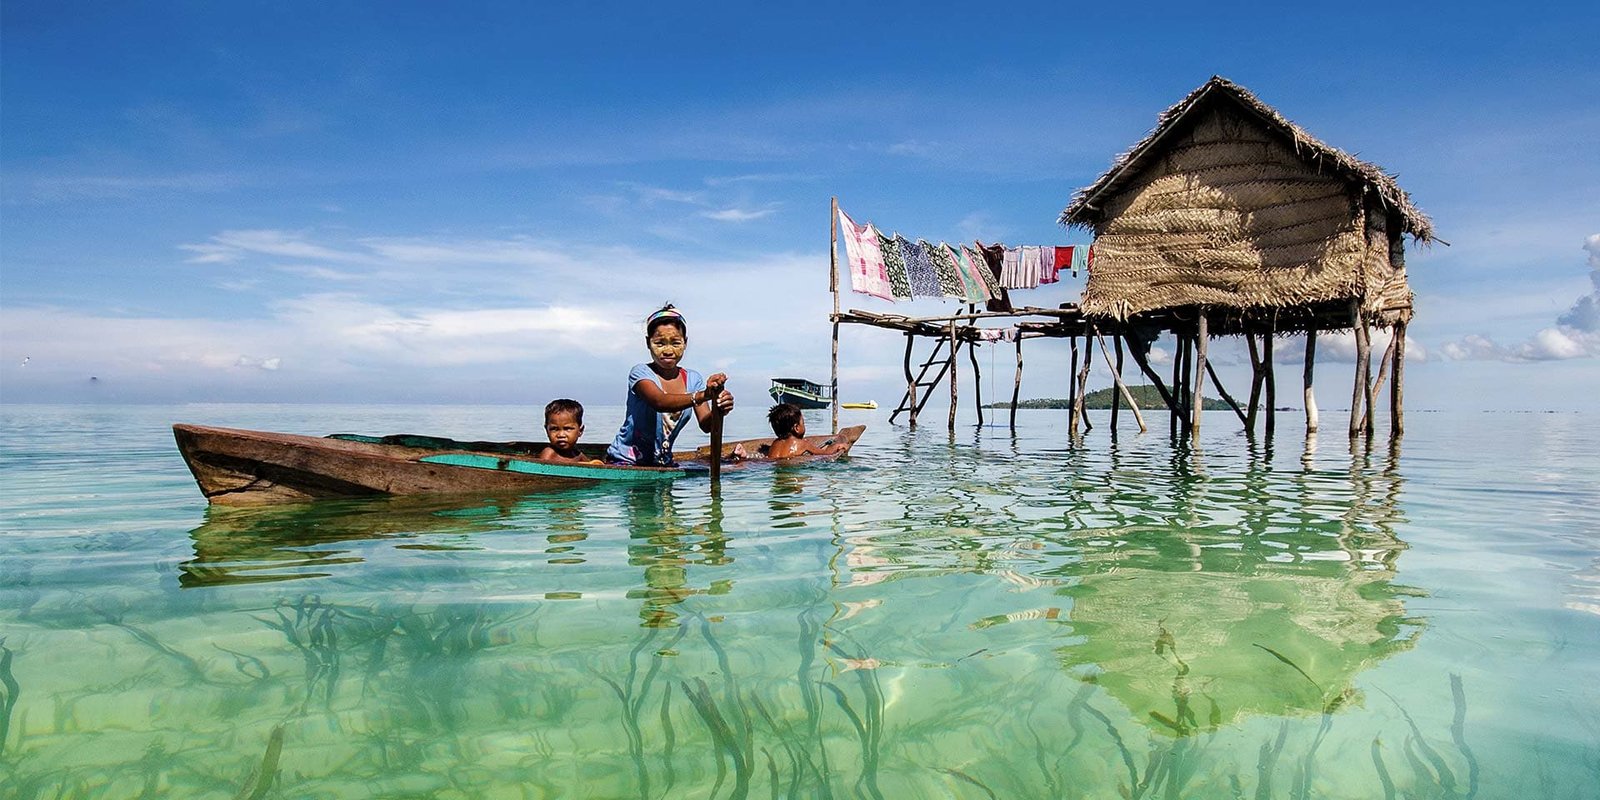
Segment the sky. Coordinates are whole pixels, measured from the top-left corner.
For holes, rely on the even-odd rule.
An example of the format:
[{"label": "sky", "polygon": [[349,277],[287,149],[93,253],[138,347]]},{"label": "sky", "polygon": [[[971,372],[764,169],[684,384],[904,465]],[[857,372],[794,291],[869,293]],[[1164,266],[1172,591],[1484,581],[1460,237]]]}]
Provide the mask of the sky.
[{"label": "sky", "polygon": [[[763,408],[770,376],[829,377],[829,198],[862,222],[932,240],[1084,245],[1090,236],[1055,222],[1072,197],[1150,130],[1158,114],[1216,73],[1242,84],[1320,139],[1392,171],[1446,242],[1407,253],[1417,315],[1409,331],[1406,394],[1408,408],[1600,411],[1600,13],[1592,3],[1518,9],[1479,3],[1350,5],[1169,4],[713,3],[97,2],[9,0],[0,5],[0,402],[291,402],[540,404],[555,396],[620,405],[630,365],[646,360],[641,321],[662,302],[674,302],[690,320],[689,367],[727,372],[736,398]],[[841,344],[841,397],[892,405],[903,390],[898,333],[846,325]],[[1347,335],[1319,340],[1318,397],[1324,409],[1348,406],[1353,347]],[[1067,350],[1061,342],[1029,342],[1023,397],[1065,396]],[[1008,346],[980,350],[985,395],[1008,394],[1013,355]],[[954,309],[935,300],[893,304],[846,291],[842,307],[926,316]],[[1223,339],[1211,348],[1226,383],[1245,389],[1242,343]],[[1082,279],[1017,293],[1016,302],[1046,307],[1076,301]],[[1297,386],[1299,342],[1280,343],[1281,382]]]}]

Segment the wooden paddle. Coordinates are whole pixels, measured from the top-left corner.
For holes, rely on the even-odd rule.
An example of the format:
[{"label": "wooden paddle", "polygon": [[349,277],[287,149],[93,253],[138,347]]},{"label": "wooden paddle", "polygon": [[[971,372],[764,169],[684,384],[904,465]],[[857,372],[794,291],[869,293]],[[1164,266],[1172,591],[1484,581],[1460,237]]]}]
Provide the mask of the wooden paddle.
[{"label": "wooden paddle", "polygon": [[716,406],[716,402],[723,389],[722,384],[714,387],[708,387],[705,392],[705,400],[711,404],[713,415],[710,433],[710,444],[711,458],[709,464],[709,472],[710,480],[714,483],[719,483],[723,434],[723,417]]}]

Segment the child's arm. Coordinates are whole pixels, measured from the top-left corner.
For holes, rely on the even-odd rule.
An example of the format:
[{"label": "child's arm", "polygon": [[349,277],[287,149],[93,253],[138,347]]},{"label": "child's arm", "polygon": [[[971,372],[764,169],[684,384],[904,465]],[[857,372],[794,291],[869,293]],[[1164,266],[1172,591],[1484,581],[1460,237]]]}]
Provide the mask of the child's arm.
[{"label": "child's arm", "polygon": [[559,454],[550,446],[545,446],[537,456],[537,460],[544,461],[560,460]]}]

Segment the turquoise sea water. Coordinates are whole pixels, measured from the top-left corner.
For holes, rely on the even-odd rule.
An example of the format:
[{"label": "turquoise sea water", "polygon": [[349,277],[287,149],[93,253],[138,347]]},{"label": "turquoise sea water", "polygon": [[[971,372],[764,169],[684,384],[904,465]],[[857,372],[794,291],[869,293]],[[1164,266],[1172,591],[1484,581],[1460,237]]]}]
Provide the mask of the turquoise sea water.
[{"label": "turquoise sea water", "polygon": [[[0,407],[0,797],[480,798],[1593,797],[1600,795],[1600,438],[1593,415],[1411,413],[1402,446],[1350,449],[1336,413],[1310,448],[1290,416],[1272,448],[1244,440],[1227,412],[1209,414],[1201,450],[1173,447],[1163,434],[1107,436],[1105,415],[1079,444],[1067,440],[1064,411],[1022,412],[1018,432],[995,428],[889,427],[882,412],[845,412],[870,428],[846,463],[730,474],[714,498],[704,480],[507,499],[338,501],[275,509],[208,509],[175,449],[167,426],[182,421],[295,432],[428,433],[467,438],[528,438],[539,422],[532,408],[288,406],[70,407]],[[587,441],[614,431],[617,409],[591,409]],[[736,414],[733,435],[758,435],[759,414]]]}]

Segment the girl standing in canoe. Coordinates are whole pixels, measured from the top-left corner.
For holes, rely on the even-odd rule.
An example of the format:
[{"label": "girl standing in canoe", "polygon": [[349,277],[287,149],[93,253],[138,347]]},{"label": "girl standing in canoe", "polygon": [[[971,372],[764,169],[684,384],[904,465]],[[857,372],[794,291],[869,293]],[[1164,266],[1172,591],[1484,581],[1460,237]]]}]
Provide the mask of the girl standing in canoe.
[{"label": "girl standing in canoe", "polygon": [[[647,317],[645,340],[653,360],[633,366],[630,372],[625,417],[620,430],[607,451],[607,460],[613,463],[646,466],[664,466],[673,464],[671,449],[674,441],[688,421],[687,411],[692,410],[701,430],[710,432],[714,415],[726,416],[734,407],[734,397],[725,388],[726,376],[718,372],[706,377],[679,364],[687,346],[687,328],[683,315],[669,304]],[[710,400],[713,389],[724,388]]]}]

